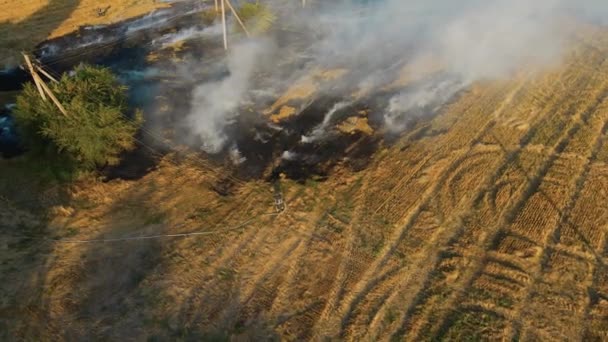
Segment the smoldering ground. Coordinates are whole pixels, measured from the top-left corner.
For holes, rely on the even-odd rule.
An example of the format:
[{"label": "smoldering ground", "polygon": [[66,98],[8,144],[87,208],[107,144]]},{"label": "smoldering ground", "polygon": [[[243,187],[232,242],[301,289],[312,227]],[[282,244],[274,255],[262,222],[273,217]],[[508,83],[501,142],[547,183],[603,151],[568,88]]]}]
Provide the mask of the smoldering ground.
[{"label": "smoldering ground", "polygon": [[[149,94],[150,87],[143,87],[143,92],[150,103],[144,105],[148,124],[159,132],[174,131],[172,139],[189,144],[212,156],[218,156],[260,173],[265,166],[287,154],[289,161],[307,160],[318,164],[318,149],[342,148],[343,142],[331,142],[344,137],[335,134],[335,125],[346,118],[365,110],[374,131],[396,135],[412,127],[412,122],[438,113],[445,104],[474,82],[508,77],[522,68],[529,70],[543,70],[560,63],[571,43],[574,22],[583,20],[602,25],[608,17],[608,5],[598,1],[541,0],[533,2],[521,0],[408,1],[390,0],[364,1],[347,0],[330,2],[312,1],[303,10],[299,1],[268,0],[263,2],[276,16],[270,31],[248,38],[238,32],[233,18],[229,18],[229,51],[224,53],[221,45],[221,26],[217,19],[211,26],[203,25],[196,8],[184,6],[185,19],[176,19],[178,10],[160,15],[150,15],[123,27],[115,27],[121,32],[145,32],[141,36],[149,36],[151,49],[167,50],[179,40],[186,39],[185,48],[174,61],[155,62],[152,66],[123,73],[124,78],[143,77],[142,83],[152,79],[156,97]],[[341,76],[317,85],[316,93],[307,98],[288,102],[296,110],[293,117],[277,123],[269,121],[264,111],[291,86],[319,70],[346,70]],[[398,81],[406,67],[411,81],[405,85],[389,88]],[[170,114],[160,112],[164,105],[155,100],[161,96],[171,105]],[[164,29],[154,30],[155,24]]]},{"label": "smoldering ground", "polygon": [[[228,71],[224,78],[200,84],[192,91],[191,108],[186,120],[190,137],[206,152],[213,154],[228,150],[240,163],[252,156],[241,155],[242,143],[250,141],[239,136],[249,129],[254,130],[256,136],[271,135],[274,129],[261,129],[263,118],[247,129],[233,127],[239,123],[252,123],[252,118],[243,120],[241,116],[254,116],[244,108],[261,108],[280,96],[285,89],[316,70],[346,69],[346,75],[333,80],[330,85],[317,90],[314,101],[322,97],[336,100],[327,102],[327,108],[318,108],[325,113],[299,121],[300,129],[279,128],[283,134],[299,134],[300,140],[289,145],[277,147],[275,155],[288,155],[291,161],[302,155],[295,150],[303,144],[311,144],[329,136],[333,118],[339,110],[361,107],[373,97],[375,121],[383,131],[397,134],[409,128],[412,119],[437,113],[445,103],[476,81],[506,78],[521,69],[544,70],[560,63],[571,42],[574,21],[586,20],[600,23],[608,10],[608,4],[591,0],[575,3],[565,0],[543,0],[531,2],[523,0],[407,1],[403,0],[310,2],[308,8],[302,9],[299,2],[277,1],[264,2],[276,15],[275,28],[260,38],[248,39],[231,35],[225,64]],[[396,80],[404,66],[409,66],[410,78],[422,80],[389,94],[380,91]],[[439,72],[428,73],[428,63],[439,65]],[[300,115],[309,106],[301,105],[295,115]],[[367,100],[353,98],[353,94],[365,94]],[[277,140],[265,139],[269,145]],[[378,104],[378,97],[385,103]]]}]

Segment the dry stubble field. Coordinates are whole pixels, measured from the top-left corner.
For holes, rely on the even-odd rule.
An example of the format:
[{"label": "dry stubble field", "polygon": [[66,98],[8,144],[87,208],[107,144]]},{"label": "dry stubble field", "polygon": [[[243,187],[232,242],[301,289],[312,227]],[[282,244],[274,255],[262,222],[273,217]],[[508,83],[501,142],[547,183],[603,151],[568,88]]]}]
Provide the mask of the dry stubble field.
[{"label": "dry stubble field", "polygon": [[[48,210],[44,218],[30,212],[29,197],[12,193],[3,197],[1,263],[0,331],[6,336],[38,340],[75,339],[89,337],[116,339],[127,336],[160,340],[220,338],[306,340],[515,340],[608,340],[608,148],[606,137],[608,114],[608,34],[588,31],[561,67],[540,74],[522,73],[510,80],[476,84],[439,115],[376,154],[370,166],[359,173],[339,167],[326,182],[283,182],[287,211],[278,216],[263,215],[273,210],[270,185],[262,182],[238,183],[226,197],[212,190],[222,173],[201,168],[197,158],[166,157],[157,169],[138,181],[82,182],[67,189],[46,189],[35,201]],[[14,232],[83,239],[185,232],[197,230],[216,230],[216,234],[184,239],[168,239],[112,243],[66,244],[19,236]],[[255,218],[240,230],[224,230]],[[15,180],[14,189],[30,188]]]}]

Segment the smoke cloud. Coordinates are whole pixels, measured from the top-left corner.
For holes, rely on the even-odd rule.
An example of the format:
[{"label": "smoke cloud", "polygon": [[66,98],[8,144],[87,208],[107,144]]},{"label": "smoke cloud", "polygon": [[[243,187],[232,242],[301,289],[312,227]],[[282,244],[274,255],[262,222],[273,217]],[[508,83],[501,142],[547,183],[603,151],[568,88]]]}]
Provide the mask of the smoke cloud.
[{"label": "smoke cloud", "polygon": [[193,92],[192,109],[187,121],[194,133],[200,137],[203,143],[201,148],[208,153],[219,153],[228,141],[228,137],[224,131],[225,127],[231,123],[238,114],[238,110],[250,87],[250,80],[256,66],[256,61],[266,54],[271,45],[265,40],[245,40],[231,47],[231,52],[227,57],[228,76],[222,79],[202,84],[196,87]]},{"label": "smoke cloud", "polygon": [[311,134],[306,136],[302,136],[301,141],[304,143],[310,143],[318,140],[323,138],[326,133],[326,131],[331,123],[331,121],[334,116],[338,111],[347,107],[352,103],[343,101],[335,104],[325,115],[323,121],[316,127],[312,130]]},{"label": "smoke cloud", "polygon": [[[295,65],[288,73],[277,71],[266,73],[264,77],[272,79],[261,83],[280,89],[315,69],[343,68],[350,71],[343,81],[337,80],[328,92],[347,97],[358,89],[375,90],[394,82],[401,69],[406,65],[411,65],[411,77],[424,80],[408,87],[387,101],[384,116],[385,124],[392,132],[405,129],[408,116],[434,111],[460,91],[475,81],[507,77],[520,69],[538,70],[559,64],[568,48],[572,31],[572,22],[587,20],[603,25],[608,17],[608,3],[596,0],[573,1],[569,0],[408,0],[348,0],[331,2],[309,1],[309,8],[301,9],[298,1],[288,2],[275,0],[266,2],[278,15],[277,24],[293,32],[301,32],[301,41],[290,41],[289,53],[272,55],[272,65]],[[224,128],[237,116],[241,102],[253,94],[264,93],[274,90],[261,87],[251,79],[261,63],[269,63],[269,54],[263,52],[270,46],[285,44],[279,42],[279,34],[272,34],[265,40],[244,40],[230,48],[227,62],[230,75],[224,79],[201,85],[194,90],[193,109],[188,119],[192,129],[204,141],[203,150],[212,153],[220,151],[229,140]],[[431,78],[424,75],[429,71],[422,67],[431,61],[441,67]],[[304,138],[312,139],[321,136],[319,132],[312,132]],[[283,56],[301,61],[296,63]]]}]

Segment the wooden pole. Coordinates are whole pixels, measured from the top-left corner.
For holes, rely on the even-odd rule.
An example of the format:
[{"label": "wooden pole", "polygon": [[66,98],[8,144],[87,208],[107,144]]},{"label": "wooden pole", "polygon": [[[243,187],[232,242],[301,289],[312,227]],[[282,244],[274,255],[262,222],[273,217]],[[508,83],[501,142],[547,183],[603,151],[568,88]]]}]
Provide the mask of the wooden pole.
[{"label": "wooden pole", "polygon": [[36,72],[33,66],[29,57],[24,53],[23,54],[25,59],[33,79],[41,93],[41,97],[46,101],[46,96],[44,95],[44,91],[50,97],[53,102],[64,116],[68,117],[67,111],[65,109],[52,92]]},{"label": "wooden pole", "polygon": [[46,101],[46,97],[39,80],[29,57],[27,54],[23,53],[23,55],[30,73],[39,92],[43,100]]},{"label": "wooden pole", "polygon": [[[42,86],[49,96],[54,103],[64,116],[68,117],[69,116],[66,110],[65,109],[54,95],[52,92],[45,83],[40,80]],[[36,77],[39,77],[37,74]]]},{"label": "wooden pole", "polygon": [[56,83],[59,83],[59,81],[53,77],[43,69],[40,66],[36,65],[35,66],[35,67],[38,71],[44,75],[50,80]]},{"label": "wooden pole", "polygon": [[216,13],[220,10],[219,9],[218,0],[215,0],[214,3],[215,6],[214,6]]},{"label": "wooden pole", "polygon": [[243,29],[248,37],[250,36],[250,34],[248,30],[246,28],[244,24],[238,15],[236,11],[230,2],[230,0],[225,0],[225,1],[229,8],[230,9],[240,25]]},{"label": "wooden pole", "polygon": [[306,0],[302,0],[302,7],[305,8],[306,4]]},{"label": "wooden pole", "polygon": [[221,11],[222,21],[223,33],[223,37],[224,47],[226,51],[228,48],[227,38],[226,25],[226,19],[224,1],[226,0],[220,0],[221,2]]}]

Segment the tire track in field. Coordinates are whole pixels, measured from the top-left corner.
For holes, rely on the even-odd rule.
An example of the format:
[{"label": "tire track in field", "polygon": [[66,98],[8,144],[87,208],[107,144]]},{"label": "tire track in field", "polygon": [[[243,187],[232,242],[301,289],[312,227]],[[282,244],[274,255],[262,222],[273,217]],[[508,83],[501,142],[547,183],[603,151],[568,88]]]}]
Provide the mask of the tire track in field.
[{"label": "tire track in field", "polygon": [[328,301],[319,315],[317,322],[313,328],[312,336],[316,339],[323,339],[335,335],[334,331],[336,326],[333,322],[335,315],[334,313],[346,291],[346,287],[350,279],[356,276],[356,265],[362,266],[368,264],[367,260],[363,261],[359,260],[353,249],[355,242],[356,235],[353,226],[361,222],[364,214],[365,198],[372,180],[375,174],[374,173],[364,177],[360,188],[355,196],[355,203],[353,211],[353,216],[343,232],[347,238],[341,254],[341,258],[331,287],[327,294]]},{"label": "tire track in field", "polygon": [[[455,286],[449,285],[440,285],[446,283],[443,279],[429,273],[420,289],[415,296],[415,299],[408,308],[398,328],[392,332],[393,338],[403,338],[406,333],[405,328],[414,323],[412,319],[418,315],[417,311],[417,307],[421,306],[426,300],[434,300],[434,296],[427,297],[426,291],[434,290],[440,290],[447,286],[448,296]],[[487,193],[496,192],[497,181],[501,178],[508,169],[511,162],[517,159],[531,140],[538,129],[545,121],[553,107],[557,107],[560,103],[556,103],[550,107],[545,106],[542,111],[544,114],[537,113],[537,123],[520,139],[519,148],[510,152],[505,148],[504,149],[506,156],[504,163],[489,182]],[[461,227],[450,242],[446,244],[447,249],[443,248],[439,248],[438,254],[440,255],[431,270],[440,270],[445,261],[454,260],[451,264],[458,265],[463,261],[458,262],[458,259],[462,259],[464,255],[449,247],[454,245],[460,238],[459,236],[464,232],[465,227]],[[422,338],[420,335],[429,323],[429,315],[438,316],[438,320],[444,320],[448,312],[440,307],[439,312],[425,304],[424,309],[418,322],[414,334],[410,335],[413,339]],[[455,295],[452,293],[448,298],[448,305],[453,307],[455,302]],[[485,195],[483,193],[476,198],[476,207],[480,204]],[[479,246],[477,250],[483,250],[483,241],[473,241]],[[431,286],[435,281],[440,287],[438,288]],[[464,284],[463,278],[459,276],[460,283]],[[465,266],[460,266],[459,274]],[[441,307],[447,306],[442,303]],[[448,266],[452,268],[456,266]],[[458,270],[457,266],[454,270]]]},{"label": "tire track in field", "polygon": [[[277,294],[272,306],[268,309],[273,315],[273,317],[281,317],[287,314],[293,316],[297,319],[302,317],[308,320],[316,318],[310,314],[304,315],[292,315],[291,313],[295,311],[308,311],[304,309],[313,305],[315,308],[325,304],[325,301],[318,298],[306,298],[310,303],[299,303],[296,305],[296,299],[300,302],[303,300],[297,292],[300,288],[299,284],[307,277],[309,273],[306,267],[309,266],[306,260],[314,249],[313,242],[319,240],[317,234],[320,228],[319,223],[325,213],[323,208],[334,205],[336,201],[334,198],[333,203],[329,204],[322,201],[316,204],[316,208],[312,212],[307,214],[307,221],[304,225],[307,230],[303,233],[308,237],[296,247],[296,251],[291,258],[283,260],[288,263],[284,267],[286,270],[285,279],[281,283],[276,290]],[[307,284],[313,285],[323,279],[308,279]],[[335,256],[337,251],[329,251],[330,258]],[[302,329],[311,331],[313,322],[309,322],[308,329]],[[285,324],[289,319],[283,319],[281,324]]]},{"label": "tire track in field", "polygon": [[[443,259],[442,254],[448,251],[450,246],[463,234],[466,227],[461,223],[460,225],[445,243],[438,248],[434,259],[425,260],[424,263],[435,265],[426,274],[423,283],[417,286],[418,290],[412,297],[412,302],[408,306],[398,326],[393,331],[388,333],[395,339],[404,338],[406,333],[402,328],[409,324],[412,317],[415,313],[416,307],[422,303],[425,299],[424,293],[430,286],[433,281],[433,272],[439,268]],[[491,176],[477,192],[472,201],[474,207],[480,204],[485,194],[491,193],[496,186],[497,182],[504,174],[508,169],[510,163],[518,158],[530,141],[537,128],[544,123],[543,119],[548,115],[548,111],[544,116],[537,117],[537,124],[523,136],[517,149],[510,151],[503,147],[503,151],[505,156],[502,164]],[[469,213],[463,213],[462,219],[465,220]]]},{"label": "tire track in field", "polygon": [[[455,230],[454,226],[458,226],[460,218],[464,215],[463,210],[456,213],[452,213],[447,221],[440,230],[447,230],[447,232],[442,232],[444,236],[436,236],[428,240],[428,246],[434,246],[447,244],[452,239],[454,234],[458,234],[458,230],[451,232]],[[400,298],[397,292],[391,295],[387,303],[383,303],[381,309],[373,313],[372,324],[377,330],[381,322],[380,317],[387,312],[388,303],[393,302]],[[413,269],[423,273],[428,272],[428,268],[424,265],[434,264],[433,260],[437,260],[439,253],[428,251],[425,256],[431,256],[431,258],[424,258],[413,267]],[[426,276],[417,274],[409,277],[415,285],[414,288],[421,288],[423,282],[426,282]],[[523,89],[524,84],[522,83],[512,91],[509,97],[511,99]],[[507,101],[503,101],[501,106],[492,117],[501,117],[500,112],[502,112],[507,104]],[[413,302],[417,301],[416,296],[411,294],[405,302]],[[402,285],[397,287],[401,293],[410,287],[408,287]],[[485,148],[477,153],[482,155],[488,152]],[[454,173],[447,173],[446,180],[453,177]],[[371,339],[376,339],[378,331],[372,335]],[[452,171],[457,172],[460,166],[459,165]],[[462,210],[467,205],[460,204]],[[415,293],[415,291],[408,291],[408,293]],[[398,305],[404,300],[401,300],[396,304]]]},{"label": "tire track in field", "polygon": [[[276,234],[276,229],[266,229],[273,233],[274,241],[266,241],[264,247],[268,250],[267,257],[253,259],[261,263],[260,265],[252,264],[247,268],[252,269],[253,277],[247,280],[248,285],[243,283],[239,286],[243,297],[242,308],[251,311],[271,310],[282,300],[289,301],[289,298],[285,298],[288,289],[281,285],[293,284],[293,277],[298,271],[297,265],[301,262],[304,255],[313,240],[320,239],[316,232],[318,228],[317,224],[323,213],[324,201],[318,201],[316,192],[312,194],[306,194],[305,198],[315,202],[312,212],[302,210],[299,212],[307,212],[306,222],[293,225],[293,220],[298,220],[296,217],[282,223],[281,233]],[[258,298],[271,293],[273,297],[260,302]],[[282,269],[287,271],[275,277]],[[271,279],[276,281],[269,285]],[[285,253],[277,252],[285,249]],[[304,229],[297,229],[300,225]],[[249,304],[255,302],[254,306]],[[302,201],[299,205],[304,205]],[[282,278],[277,280],[274,278]]]},{"label": "tire track in field", "polygon": [[[250,285],[241,284],[239,288],[243,295],[238,309],[227,314],[238,316],[240,321],[245,321],[257,318],[255,313],[271,307],[276,297],[277,288],[280,284],[282,279],[273,279],[282,270],[288,266],[283,262],[292,258],[298,248],[304,244],[304,237],[297,238],[289,239],[280,243],[281,252],[275,251],[270,254],[268,259],[264,258],[264,269],[249,281]],[[283,278],[281,273],[278,278]]]},{"label": "tire track in field", "polygon": [[[184,313],[200,311],[200,308],[193,307],[201,303],[205,303],[205,309],[210,317],[214,316],[222,312],[223,306],[223,302],[229,294],[225,287],[227,285],[224,279],[216,274],[218,272],[232,272],[247,260],[247,250],[258,250],[261,246],[271,234],[271,229],[262,229],[263,223],[268,221],[276,223],[277,218],[268,218],[263,220],[259,223],[246,230],[232,241],[227,241],[222,245],[215,249],[216,258],[204,267],[209,271],[204,273],[205,276],[198,280],[199,286],[191,291],[193,297],[188,300],[189,304],[185,304]],[[256,198],[251,198],[251,192],[243,201],[244,205],[240,202],[230,212],[229,217],[235,216],[249,206]],[[223,249],[226,245],[230,247],[226,249]],[[214,307],[214,303],[219,307]]]},{"label": "tire track in field", "polygon": [[[591,323],[595,321],[591,311],[593,307],[601,306],[600,294],[597,290],[600,279],[602,277],[606,278],[606,273],[608,273],[608,265],[605,263],[598,260],[594,263],[594,267],[590,271],[590,279],[585,280],[590,284],[588,287],[588,300],[585,309],[581,315],[579,322],[581,328],[579,338],[580,341],[591,340],[590,335],[596,327],[592,327]],[[599,250],[602,251],[602,257],[608,257],[608,232],[604,232],[604,240]],[[604,301],[608,301],[608,292],[602,294],[604,297]],[[605,337],[608,333],[608,327],[603,332]],[[608,316],[608,310],[604,309],[606,316]],[[607,291],[608,289],[608,284],[605,284]]]},{"label": "tire track in field", "polygon": [[421,198],[405,216],[404,222],[398,225],[402,227],[395,231],[388,244],[383,250],[378,258],[375,259],[370,268],[356,286],[353,292],[342,306],[338,314],[341,322],[340,335],[343,335],[345,330],[351,319],[353,311],[357,306],[378,282],[377,274],[379,274],[382,268],[391,257],[408,232],[412,227],[422,212],[437,195],[443,185],[451,173],[459,167],[470,155],[474,150],[476,145],[484,136],[496,123],[495,118],[499,116],[510,103],[515,96],[522,88],[525,83],[525,78],[516,88],[507,95],[493,115],[488,115],[485,122],[480,130],[465,144],[466,149],[455,152],[451,163],[444,167],[437,178],[439,178],[419,197]]},{"label": "tire track in field", "polygon": [[402,241],[406,234],[412,227],[432,198],[436,196],[441,184],[445,181],[445,174],[449,173],[451,169],[456,167],[466,159],[466,152],[465,155],[458,156],[455,161],[444,170],[443,175],[439,181],[422,195],[422,199],[410,210],[410,214],[406,218],[404,224],[399,225],[403,227],[398,230],[389,241],[388,247],[385,247],[380,256],[373,261],[370,268],[365,273],[360,281],[355,286],[353,293],[347,298],[344,305],[342,305],[338,313],[338,317],[340,317],[340,335],[342,336],[346,328],[350,322],[353,311],[365,297],[377,284],[381,279],[381,270],[397,248],[398,244]]},{"label": "tire track in field", "polygon": [[[577,112],[572,118],[569,127],[552,148],[551,152],[532,177],[528,178],[524,189],[520,197],[515,201],[510,203],[508,208],[502,214],[498,224],[493,225],[491,229],[487,230],[490,233],[482,241],[481,246],[486,246],[494,244],[501,235],[501,231],[512,223],[518,214],[524,207],[530,197],[539,190],[540,185],[544,178],[567,145],[572,137],[589,118],[591,114],[588,109],[592,109],[598,104],[598,97],[582,112]],[[455,286],[455,292],[448,301],[447,307],[440,319],[438,324],[432,331],[432,335],[436,338],[440,338],[448,332],[451,323],[448,318],[454,310],[464,298],[465,294],[470,290],[476,279],[481,276],[484,268],[488,262],[487,257],[489,251],[484,249],[478,257],[471,260],[471,264],[467,269],[461,281]],[[529,132],[521,146],[513,157],[516,157],[530,141],[534,132]],[[517,158],[510,158],[509,162],[505,164],[505,170],[508,164],[512,163]],[[603,100],[605,94],[599,94],[599,98]]]},{"label": "tire track in field", "polygon": [[[428,235],[424,242],[424,247],[413,255],[408,255],[409,259],[420,260],[413,264],[400,266],[397,273],[391,269],[377,276],[378,283],[353,311],[355,313],[358,311],[366,313],[366,317],[358,319],[360,326],[367,326],[365,333],[369,334],[378,329],[383,317],[386,316],[387,307],[397,306],[396,302],[401,303],[403,297],[412,283],[416,284],[425,278],[418,273],[425,270],[424,266],[433,263],[432,258],[436,257],[431,250],[434,246],[446,244],[451,237],[452,228],[458,225],[458,213],[463,213],[468,204],[464,201],[458,205],[459,209],[455,211],[447,221],[443,220],[437,225],[418,219],[414,225],[412,231],[422,224],[425,227],[419,233],[423,233],[428,230]],[[479,151],[472,155],[469,159],[476,157],[474,165],[482,165],[488,155],[488,151]],[[390,278],[383,279],[389,271],[393,273]],[[379,298],[383,299],[381,302],[375,303],[375,298]],[[456,168],[455,173],[459,173],[464,170]],[[377,336],[367,337],[373,340],[377,340]],[[366,306],[372,306],[369,310],[362,309]],[[385,292],[389,295],[379,296]],[[354,324],[358,323],[356,319],[353,319]],[[469,163],[465,169],[472,166]],[[403,280],[409,278],[409,282]],[[390,288],[390,291],[384,288]],[[433,213],[434,216],[438,215]]]},{"label": "tire track in field", "polygon": [[[608,227],[598,227],[597,223],[606,222],[608,210],[605,204],[607,199],[605,190],[608,179],[608,169],[603,161],[597,160],[591,167],[590,175],[583,189],[574,214],[566,225],[578,238],[580,243],[593,255],[588,261],[589,265],[587,276],[582,284],[586,291],[584,310],[577,316],[574,326],[579,327],[575,340],[592,340],[598,336],[593,337],[589,336],[592,332],[597,332],[597,327],[590,328],[593,321],[592,309],[600,307],[602,302],[601,295],[600,278],[606,275],[608,271],[605,258],[608,254]],[[579,231],[585,227],[593,229],[601,229],[597,237],[597,245],[593,246],[588,238]],[[561,245],[567,245],[571,242],[572,236],[559,236]],[[603,288],[604,300],[608,299],[608,283]],[[608,142],[604,135],[604,150]],[[608,328],[603,333],[608,335]],[[596,187],[599,182],[602,186]],[[589,207],[594,210],[588,211]]]},{"label": "tire track in field", "polygon": [[[544,240],[542,253],[531,274],[531,281],[527,283],[524,289],[523,299],[519,303],[513,310],[513,316],[519,319],[510,322],[510,326],[507,330],[507,336],[511,339],[517,339],[521,336],[523,325],[526,320],[520,318],[532,302],[531,299],[532,291],[541,279],[549,261],[550,254],[555,250],[555,246],[559,243],[559,238],[562,226],[570,223],[572,211],[580,197],[590,172],[591,166],[595,161],[599,152],[603,145],[606,132],[608,127],[605,120],[595,136],[595,142],[589,154],[586,162],[582,167],[580,172],[576,178],[574,189],[563,210],[559,208],[555,208],[561,215],[560,221],[554,226],[552,230],[547,236],[546,242]],[[589,111],[595,114],[597,107]]]},{"label": "tire track in field", "polygon": [[[430,273],[427,273],[427,276],[424,281],[424,285],[417,286],[420,290],[417,295],[413,296],[413,302],[410,306],[403,318],[402,326],[405,325],[409,318],[413,315],[416,304],[420,302],[423,298],[422,293],[429,283],[430,279]],[[516,159],[517,153],[508,152],[505,148],[505,153],[507,156],[507,160],[511,160]],[[492,177],[496,178],[501,174],[505,172],[508,162]],[[457,239],[458,235],[462,233],[462,226],[448,241]],[[435,270],[439,265],[442,260],[438,256],[443,252],[439,251],[437,256],[435,266]],[[393,337],[405,334],[402,329],[397,329],[399,330],[393,332]],[[528,134],[526,138],[522,139],[522,141],[528,141],[532,138],[533,129]],[[482,190],[477,197],[475,201],[479,202],[483,194]],[[486,188],[490,188],[493,182],[489,182],[486,186]],[[428,260],[426,260],[422,263],[428,264],[431,262]],[[537,119],[542,123],[543,116]],[[522,144],[521,151],[527,143],[527,142]]]},{"label": "tire track in field", "polygon": [[[362,201],[357,205],[357,209],[355,211],[357,214],[355,219],[351,221],[351,226],[358,224],[365,224],[369,226],[367,229],[373,229],[370,222],[367,222],[363,219],[368,212],[366,209],[370,206],[366,202],[369,190],[367,189],[371,182],[372,177],[368,177],[366,183],[365,191],[362,192]],[[428,164],[429,158],[421,158],[412,168],[415,170],[416,174],[409,173],[397,182],[397,186],[400,187],[404,184],[404,180],[411,180],[417,174],[422,171],[424,167]],[[345,286],[346,282],[341,282],[340,294],[333,303],[331,311],[327,311],[335,318],[335,312],[339,306],[340,300],[346,295],[347,291]],[[393,267],[379,275],[379,279],[384,280],[389,280],[394,278],[394,276],[399,269],[398,267]],[[340,327],[339,321],[331,324],[333,331],[332,333],[326,333],[332,329],[326,329],[326,332],[324,336],[335,336],[342,332],[337,332],[334,330]],[[356,236],[354,230],[349,236],[351,237],[350,244],[351,248],[349,250],[352,252],[356,251],[351,247],[355,245],[355,240]],[[365,266],[369,265],[373,261],[370,256],[364,264],[360,263],[358,264]],[[358,278],[362,272],[363,273],[364,268],[358,268],[356,275]],[[386,201],[376,208],[376,212],[378,212],[386,202]],[[395,195],[393,190],[387,197],[391,197]],[[346,264],[348,268],[348,263],[352,264],[349,257]],[[379,172],[385,172],[385,170],[379,169]],[[350,272],[350,276],[356,273],[354,272]],[[350,277],[351,281],[354,277]],[[377,177],[382,177],[382,174]],[[379,162],[379,167],[381,162]]]},{"label": "tire track in field", "polygon": [[[257,236],[256,229],[252,229],[248,230],[245,230],[238,239],[240,242],[235,241],[229,244],[223,243],[215,249],[215,255],[217,255],[217,259],[213,261],[209,266],[212,268],[218,268],[224,266],[229,260],[233,260],[245,247],[253,238]],[[246,195],[241,204],[241,201],[229,210],[227,218],[222,221],[227,222],[233,217],[243,212],[244,203],[251,208],[251,203],[256,200],[255,195],[255,191],[252,191]],[[250,197],[254,196],[254,198]]]},{"label": "tire track in field", "polygon": [[[404,188],[411,184],[411,182],[417,179],[421,172],[425,172],[430,166],[431,162],[438,164],[438,159],[444,160],[451,157],[454,152],[459,152],[451,145],[459,145],[459,143],[453,141],[455,138],[448,135],[434,144],[434,146],[430,151],[426,151],[422,162],[418,162],[412,171],[407,172],[402,176],[386,198],[381,204],[377,206],[373,213],[374,215],[379,214],[381,210],[386,208],[389,203],[397,197]],[[448,119],[453,120],[444,131],[449,132],[458,130],[458,125],[462,125],[458,120]],[[464,113],[468,110],[479,104],[474,101],[470,101],[473,103],[467,103],[465,109],[460,109],[457,111],[459,114]],[[492,98],[502,95],[499,91],[494,90],[487,97]],[[462,144],[461,150],[474,145],[470,140]],[[403,218],[411,208],[408,207],[406,211],[400,210],[399,218]],[[489,116],[493,119],[497,118],[503,109],[495,110],[495,115]],[[448,116],[453,116],[456,114],[449,112]],[[502,86],[499,90],[505,91]],[[439,159],[437,155],[443,156]],[[415,201],[411,206],[412,208],[415,204]]]}]

